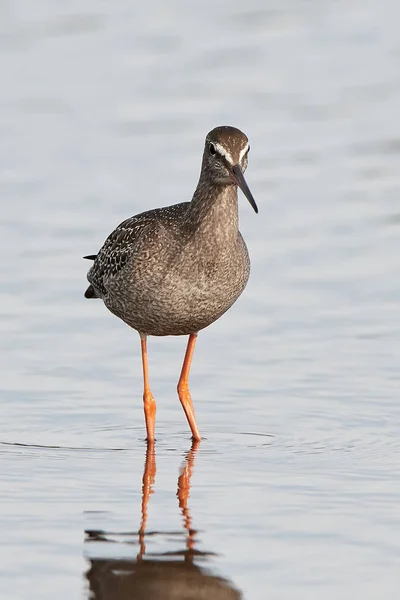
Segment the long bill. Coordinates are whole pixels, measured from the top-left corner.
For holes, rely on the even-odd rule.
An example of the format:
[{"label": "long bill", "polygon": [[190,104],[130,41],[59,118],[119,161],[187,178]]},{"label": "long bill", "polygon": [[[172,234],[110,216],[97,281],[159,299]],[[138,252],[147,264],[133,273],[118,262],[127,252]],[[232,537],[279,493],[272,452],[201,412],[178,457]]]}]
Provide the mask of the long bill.
[{"label": "long bill", "polygon": [[258,213],[258,208],[251,192],[246,182],[241,166],[238,164],[233,165],[229,171],[230,177],[241,190],[248,200],[250,204],[256,213]]}]

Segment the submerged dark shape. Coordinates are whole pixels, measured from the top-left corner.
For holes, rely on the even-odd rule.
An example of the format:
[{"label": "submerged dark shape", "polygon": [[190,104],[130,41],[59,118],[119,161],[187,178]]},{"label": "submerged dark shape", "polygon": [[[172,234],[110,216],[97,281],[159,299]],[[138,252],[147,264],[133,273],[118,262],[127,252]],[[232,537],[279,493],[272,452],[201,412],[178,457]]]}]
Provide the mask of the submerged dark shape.
[{"label": "submerged dark shape", "polygon": [[148,440],[154,440],[155,402],[149,388],[147,362],[147,336],[190,335],[178,387],[178,393],[192,432],[193,439],[200,439],[188,386],[189,371],[197,333],[221,317],[236,301],[246,286],[250,271],[250,261],[246,245],[238,229],[238,185],[243,192],[256,213],[258,209],[244,177],[250,148],[246,135],[235,127],[223,126],[212,130],[206,137],[199,181],[191,201],[147,211],[125,220],[109,236],[98,254],[85,257],[95,261],[88,273],[89,286],[85,294],[85,298],[101,298],[109,310],[139,332],[141,339],[144,382],[144,407]]}]

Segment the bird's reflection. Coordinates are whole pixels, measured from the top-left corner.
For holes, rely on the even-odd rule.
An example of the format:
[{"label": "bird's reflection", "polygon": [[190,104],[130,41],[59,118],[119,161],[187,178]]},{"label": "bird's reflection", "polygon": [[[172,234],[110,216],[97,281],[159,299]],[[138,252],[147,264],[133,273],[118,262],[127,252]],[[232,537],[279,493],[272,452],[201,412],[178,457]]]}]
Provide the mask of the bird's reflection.
[{"label": "bird's reflection", "polygon": [[[89,570],[86,574],[89,586],[89,600],[197,600],[240,600],[242,596],[231,583],[224,579],[213,575],[205,569],[195,564],[195,558],[202,557],[212,554],[198,551],[195,547],[196,530],[192,526],[192,521],[188,505],[192,472],[199,442],[193,442],[192,447],[186,455],[178,480],[177,496],[183,519],[185,534],[185,546],[180,552],[152,554],[152,558],[146,557],[146,533],[149,499],[153,491],[156,473],[156,460],[154,444],[148,444],[143,475],[141,523],[138,533],[138,552],[135,559],[123,558],[89,558]],[[86,530],[86,541],[109,542],[111,534],[104,531],[97,531]]]}]

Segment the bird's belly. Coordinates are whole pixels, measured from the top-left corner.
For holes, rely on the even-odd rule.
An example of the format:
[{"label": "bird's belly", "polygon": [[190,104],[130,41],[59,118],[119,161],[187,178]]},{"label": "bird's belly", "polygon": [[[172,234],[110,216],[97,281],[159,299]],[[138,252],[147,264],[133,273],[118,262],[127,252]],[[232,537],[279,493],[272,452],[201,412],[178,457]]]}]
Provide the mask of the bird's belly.
[{"label": "bird's belly", "polygon": [[106,306],[129,325],[144,334],[157,336],[174,335],[185,335],[202,330],[215,321],[231,307],[245,288],[249,274],[249,269],[247,263],[224,270],[220,270],[215,276],[204,273],[193,273],[190,277],[181,275],[176,271],[169,274],[155,286],[153,281],[147,281],[145,277],[140,281],[132,282],[129,291],[124,287],[120,294],[116,288],[113,293],[104,299]]}]

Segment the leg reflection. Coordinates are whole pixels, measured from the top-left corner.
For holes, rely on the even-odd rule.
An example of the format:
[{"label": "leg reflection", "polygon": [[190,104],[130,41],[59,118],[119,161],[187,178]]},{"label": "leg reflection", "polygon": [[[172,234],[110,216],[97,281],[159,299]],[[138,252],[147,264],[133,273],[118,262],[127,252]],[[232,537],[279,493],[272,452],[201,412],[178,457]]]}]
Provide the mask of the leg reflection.
[{"label": "leg reflection", "polygon": [[[193,554],[196,530],[192,529],[192,522],[188,506],[192,473],[196,454],[200,445],[200,441],[193,441],[191,448],[186,454],[185,461],[181,469],[178,481],[177,498],[178,496],[179,506],[182,512],[184,527],[187,532],[186,544],[187,550],[185,554],[185,558],[190,560]],[[148,442],[147,446],[142,484],[141,524],[138,532],[139,540],[139,552],[137,556],[137,561],[142,560],[146,551],[145,536],[145,532],[147,523],[149,498],[153,492],[153,487],[155,482],[156,470],[156,460],[154,443]]]},{"label": "leg reflection", "polygon": [[187,534],[186,544],[188,551],[186,558],[191,558],[193,554],[196,530],[192,529],[192,522],[188,506],[188,500],[190,492],[191,478],[196,454],[201,442],[194,440],[191,448],[186,455],[185,462],[181,470],[178,480],[178,486],[177,495],[179,502],[179,506],[182,512],[184,524]]},{"label": "leg reflection", "polygon": [[[97,546],[97,557],[88,558],[89,566],[86,575],[88,586],[88,600],[189,600],[241,600],[242,596],[231,582],[219,576],[213,575],[210,571],[195,563],[200,554],[203,559],[213,556],[213,552],[199,552],[194,549],[196,531],[193,527],[188,505],[192,474],[199,442],[193,442],[192,447],[187,453],[178,478],[177,496],[185,530],[185,549],[174,551],[151,552],[146,555],[146,532],[149,500],[154,488],[156,472],[156,460],[154,444],[148,442],[142,481],[142,499],[140,527],[138,533],[127,532],[122,534],[120,541],[125,548],[137,543],[137,534],[139,539],[139,551],[136,558],[115,557],[115,544],[113,556],[106,556],[111,545],[106,542],[111,540],[115,543],[116,533],[100,530],[86,531],[88,542],[104,542],[105,555],[100,559]],[[152,533],[153,547],[157,542],[157,535],[173,537],[176,533],[166,530]]]},{"label": "leg reflection", "polygon": [[142,559],[146,551],[145,540],[145,530],[147,522],[149,497],[153,492],[153,487],[155,482],[156,470],[155,449],[154,442],[148,441],[146,451],[144,471],[142,481],[142,494],[141,517],[141,525],[138,533],[139,537],[139,552],[137,556],[138,561]]}]

